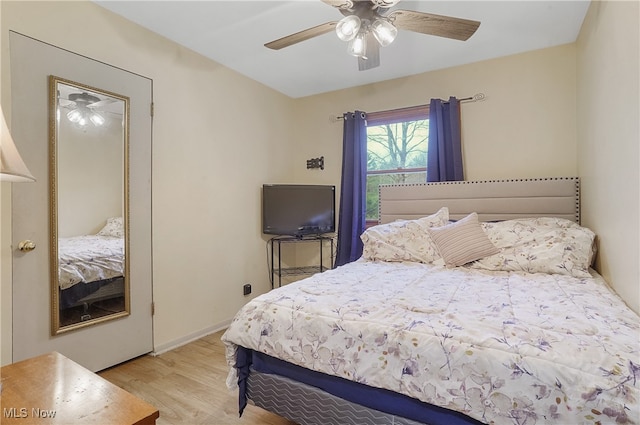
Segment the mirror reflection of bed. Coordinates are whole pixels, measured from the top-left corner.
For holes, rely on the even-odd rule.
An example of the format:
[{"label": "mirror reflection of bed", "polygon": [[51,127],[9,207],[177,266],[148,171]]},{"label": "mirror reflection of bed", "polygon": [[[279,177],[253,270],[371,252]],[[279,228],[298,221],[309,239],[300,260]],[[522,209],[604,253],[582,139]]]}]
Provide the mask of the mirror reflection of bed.
[{"label": "mirror reflection of bed", "polygon": [[124,289],[124,234],[122,217],[108,218],[104,227],[94,235],[86,235],[58,239],[59,292],[60,326],[65,327],[76,323],[98,318],[125,310]]},{"label": "mirror reflection of bed", "polygon": [[54,96],[56,117],[52,156],[53,184],[52,195],[52,252],[58,253],[52,258],[54,279],[52,286],[54,311],[52,327],[53,334],[128,314],[125,250],[126,246],[126,201],[127,175],[126,171],[127,151],[127,98],[89,86],[52,76],[51,87]]}]

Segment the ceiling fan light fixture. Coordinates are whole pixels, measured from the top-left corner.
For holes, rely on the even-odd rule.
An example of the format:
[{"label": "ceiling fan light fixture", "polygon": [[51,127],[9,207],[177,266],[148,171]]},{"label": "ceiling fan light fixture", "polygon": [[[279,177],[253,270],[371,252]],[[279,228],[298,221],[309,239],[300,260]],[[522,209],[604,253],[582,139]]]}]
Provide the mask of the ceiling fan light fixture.
[{"label": "ceiling fan light fixture", "polygon": [[384,19],[378,18],[372,23],[371,28],[373,34],[376,39],[382,47],[388,46],[390,44],[394,41],[397,35],[398,31],[396,27],[391,23]]},{"label": "ceiling fan light fixture", "polygon": [[83,117],[83,115],[79,109],[74,109],[67,113],[67,118],[73,123],[78,123]]},{"label": "ceiling fan light fixture", "polygon": [[393,6],[399,2],[401,0],[372,0],[372,2],[376,7],[385,8],[389,8]]},{"label": "ceiling fan light fixture", "polygon": [[69,121],[82,127],[83,127],[89,123],[89,121],[98,127],[105,124],[106,120],[103,116],[91,110],[85,106],[82,105],[75,109],[74,109],[67,113],[67,117]]},{"label": "ceiling fan light fixture", "polygon": [[348,53],[354,56],[366,59],[366,31],[359,31],[356,37],[351,40],[348,45]]},{"label": "ceiling fan light fixture", "polygon": [[393,9],[402,0],[322,0],[322,2],[338,9],[343,16],[338,22],[332,21],[299,31],[265,44],[267,48],[278,50],[330,32],[335,30],[339,39],[348,43],[348,53],[358,58],[358,70],[363,71],[380,66],[380,47],[384,47],[394,42],[399,30],[408,31],[457,40],[465,41],[475,33],[481,23],[477,21],[449,16],[439,15],[412,10]]},{"label": "ceiling fan light fixture", "polygon": [[351,15],[345,17],[340,20],[336,26],[336,33],[339,39],[343,41],[350,41],[354,39],[357,35],[360,29],[361,25],[361,21],[359,17],[355,15]]},{"label": "ceiling fan light fixture", "polygon": [[105,122],[105,118],[99,114],[95,112],[93,112],[90,116],[89,118],[92,123],[96,126],[102,126]]}]

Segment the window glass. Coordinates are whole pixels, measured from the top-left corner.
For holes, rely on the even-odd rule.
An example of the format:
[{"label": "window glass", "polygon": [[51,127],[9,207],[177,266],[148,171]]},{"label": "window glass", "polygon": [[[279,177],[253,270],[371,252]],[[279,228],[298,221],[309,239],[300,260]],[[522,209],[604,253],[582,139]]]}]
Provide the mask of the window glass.
[{"label": "window glass", "polygon": [[368,224],[376,224],[378,219],[378,185],[383,184],[426,182],[426,168],[429,127],[428,112],[428,106],[416,107],[368,114],[367,123],[367,198],[366,217]]}]

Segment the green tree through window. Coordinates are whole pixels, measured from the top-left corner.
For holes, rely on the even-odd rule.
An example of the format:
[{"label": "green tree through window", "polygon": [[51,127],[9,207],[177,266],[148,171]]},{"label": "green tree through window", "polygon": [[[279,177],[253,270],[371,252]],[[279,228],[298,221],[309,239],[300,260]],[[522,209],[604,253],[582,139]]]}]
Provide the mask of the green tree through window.
[{"label": "green tree through window", "polygon": [[426,182],[426,168],[429,127],[428,114],[428,106],[416,107],[368,114],[367,121],[367,193],[366,220],[372,224],[378,223],[378,185],[383,184],[388,184],[422,182]]}]

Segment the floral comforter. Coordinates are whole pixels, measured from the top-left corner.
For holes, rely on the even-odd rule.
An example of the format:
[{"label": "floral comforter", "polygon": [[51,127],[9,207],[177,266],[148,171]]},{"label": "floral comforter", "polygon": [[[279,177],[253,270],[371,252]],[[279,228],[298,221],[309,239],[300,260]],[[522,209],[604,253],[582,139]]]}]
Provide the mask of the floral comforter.
[{"label": "floral comforter", "polygon": [[[555,274],[474,270],[463,266],[453,269],[417,263],[372,262],[361,260],[272,291],[252,300],[236,316],[223,338],[227,348],[227,362],[234,366],[236,345],[244,346],[310,369],[398,392],[423,401],[458,411],[486,423],[505,424],[571,424],[640,423],[640,318],[613,293],[599,276],[584,278]],[[235,368],[231,367],[229,383],[234,379]]]},{"label": "floral comforter", "polygon": [[85,283],[122,276],[124,272],[124,239],[115,237],[91,235],[66,238],[60,238],[58,242],[59,272],[59,281],[60,289],[67,289],[78,283]]}]

